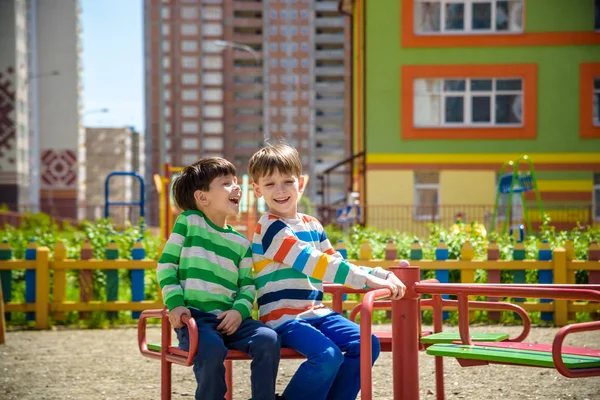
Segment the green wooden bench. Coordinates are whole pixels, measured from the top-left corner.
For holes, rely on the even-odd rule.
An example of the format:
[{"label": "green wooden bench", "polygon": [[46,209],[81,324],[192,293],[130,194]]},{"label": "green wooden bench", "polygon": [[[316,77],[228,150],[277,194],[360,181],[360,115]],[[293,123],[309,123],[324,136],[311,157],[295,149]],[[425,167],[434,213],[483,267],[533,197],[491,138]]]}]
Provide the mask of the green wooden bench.
[{"label": "green wooden bench", "polygon": [[[426,350],[427,354],[446,357],[453,357],[458,359],[475,360],[483,361],[487,363],[497,363],[551,368],[555,368],[552,356],[551,348],[546,345],[530,345],[531,349],[527,349],[520,346],[516,347],[511,343],[489,345],[485,343],[475,343],[472,345],[465,345],[453,343],[439,343],[428,347]],[[585,368],[600,367],[600,355],[594,357],[593,352],[582,349],[581,353],[588,353],[586,354],[570,354],[563,352],[562,359],[566,367],[570,369],[580,369]],[[529,345],[524,343],[520,345]]]},{"label": "green wooden bench", "polygon": [[[459,332],[440,332],[428,335],[422,336],[420,339],[421,343],[429,345],[432,345],[444,343],[452,343],[460,340],[460,336]],[[471,333],[471,340],[475,342],[501,342],[507,340],[509,337],[509,335],[504,333]]]}]

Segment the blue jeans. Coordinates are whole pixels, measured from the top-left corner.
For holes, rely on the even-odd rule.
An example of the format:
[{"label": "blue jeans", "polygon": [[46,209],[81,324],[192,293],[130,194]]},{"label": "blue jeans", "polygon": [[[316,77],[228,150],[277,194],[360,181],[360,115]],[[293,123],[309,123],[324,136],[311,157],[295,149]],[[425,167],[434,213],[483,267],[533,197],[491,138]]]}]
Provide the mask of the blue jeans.
[{"label": "blue jeans", "polygon": [[[291,348],[306,356],[307,360],[299,368],[284,391],[283,396],[285,400],[297,400],[301,399],[316,400],[351,400],[356,398],[360,389],[360,333],[359,326],[337,313],[332,313],[322,317],[303,320],[299,319],[285,323],[276,329],[281,339],[282,347]],[[372,354],[373,362],[378,358],[380,351],[379,339],[372,335]]]},{"label": "blue jeans", "polygon": [[[197,383],[195,399],[219,400],[224,398],[227,390],[225,379],[225,372],[224,361],[230,348],[247,353],[252,359],[251,366],[251,376],[252,398],[256,400],[275,400],[275,385],[280,357],[280,341],[275,331],[258,321],[248,318],[244,319],[237,331],[231,335],[224,335],[215,328],[222,322],[215,315],[192,309],[191,313],[196,322],[198,330],[198,351],[194,359],[193,369]],[[175,329],[180,347],[189,350],[189,333],[186,325],[184,327]]]}]

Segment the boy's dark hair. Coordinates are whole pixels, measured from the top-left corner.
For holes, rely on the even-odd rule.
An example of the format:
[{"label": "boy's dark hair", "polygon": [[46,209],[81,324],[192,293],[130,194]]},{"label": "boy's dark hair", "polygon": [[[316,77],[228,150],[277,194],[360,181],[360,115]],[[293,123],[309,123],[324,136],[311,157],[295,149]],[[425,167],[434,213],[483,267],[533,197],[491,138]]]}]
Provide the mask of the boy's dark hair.
[{"label": "boy's dark hair", "polygon": [[288,174],[300,177],[302,174],[302,163],[298,151],[293,147],[284,142],[279,142],[274,144],[268,144],[259,150],[250,158],[248,166],[249,174],[254,182],[258,182],[259,178],[271,175],[276,170],[282,174]]},{"label": "boy's dark hair", "polygon": [[211,182],[216,178],[222,176],[231,175],[236,176],[236,168],[232,163],[225,159],[218,157],[209,157],[200,160],[184,168],[181,173],[175,180],[173,184],[173,195],[176,206],[184,211],[189,210],[196,210],[197,208],[194,196],[195,190],[208,191]]}]

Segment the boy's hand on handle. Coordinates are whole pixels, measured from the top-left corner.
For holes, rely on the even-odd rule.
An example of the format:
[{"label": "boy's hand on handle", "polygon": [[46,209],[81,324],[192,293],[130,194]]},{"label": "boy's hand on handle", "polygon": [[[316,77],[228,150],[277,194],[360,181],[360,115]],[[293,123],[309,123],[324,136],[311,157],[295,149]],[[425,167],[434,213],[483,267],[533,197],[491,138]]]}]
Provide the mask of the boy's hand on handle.
[{"label": "boy's hand on handle", "polygon": [[375,289],[389,289],[391,292],[391,299],[399,299],[398,287],[391,282],[377,277],[373,275],[367,275],[366,284],[369,287]]},{"label": "boy's hand on handle", "polygon": [[238,310],[232,309],[217,316],[217,320],[218,319],[223,321],[217,326],[217,330],[227,335],[231,335],[236,332],[240,325],[242,321],[242,316]]},{"label": "boy's hand on handle", "polygon": [[189,309],[180,305],[169,312],[168,317],[169,315],[169,320],[171,324],[174,328],[180,328],[184,326],[184,324],[182,321],[182,317],[183,315],[187,315],[191,318],[191,313]]},{"label": "boy's hand on handle", "polygon": [[393,300],[397,300],[402,298],[404,295],[406,291],[406,287],[403,283],[394,273],[390,272],[385,280],[391,283],[395,286],[396,286],[398,290],[398,295],[394,298],[393,296],[392,298]]}]

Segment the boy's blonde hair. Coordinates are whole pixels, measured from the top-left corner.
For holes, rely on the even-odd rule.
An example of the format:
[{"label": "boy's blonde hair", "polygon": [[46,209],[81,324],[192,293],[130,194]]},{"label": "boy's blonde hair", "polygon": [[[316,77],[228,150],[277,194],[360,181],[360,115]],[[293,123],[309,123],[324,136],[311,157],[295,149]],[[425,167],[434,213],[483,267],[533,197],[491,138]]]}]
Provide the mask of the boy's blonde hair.
[{"label": "boy's blonde hair", "polygon": [[298,177],[302,176],[302,163],[298,151],[293,147],[284,142],[280,142],[275,144],[268,144],[259,150],[250,158],[248,167],[249,175],[256,184],[260,178],[272,175],[276,170],[281,174],[289,174]]}]

